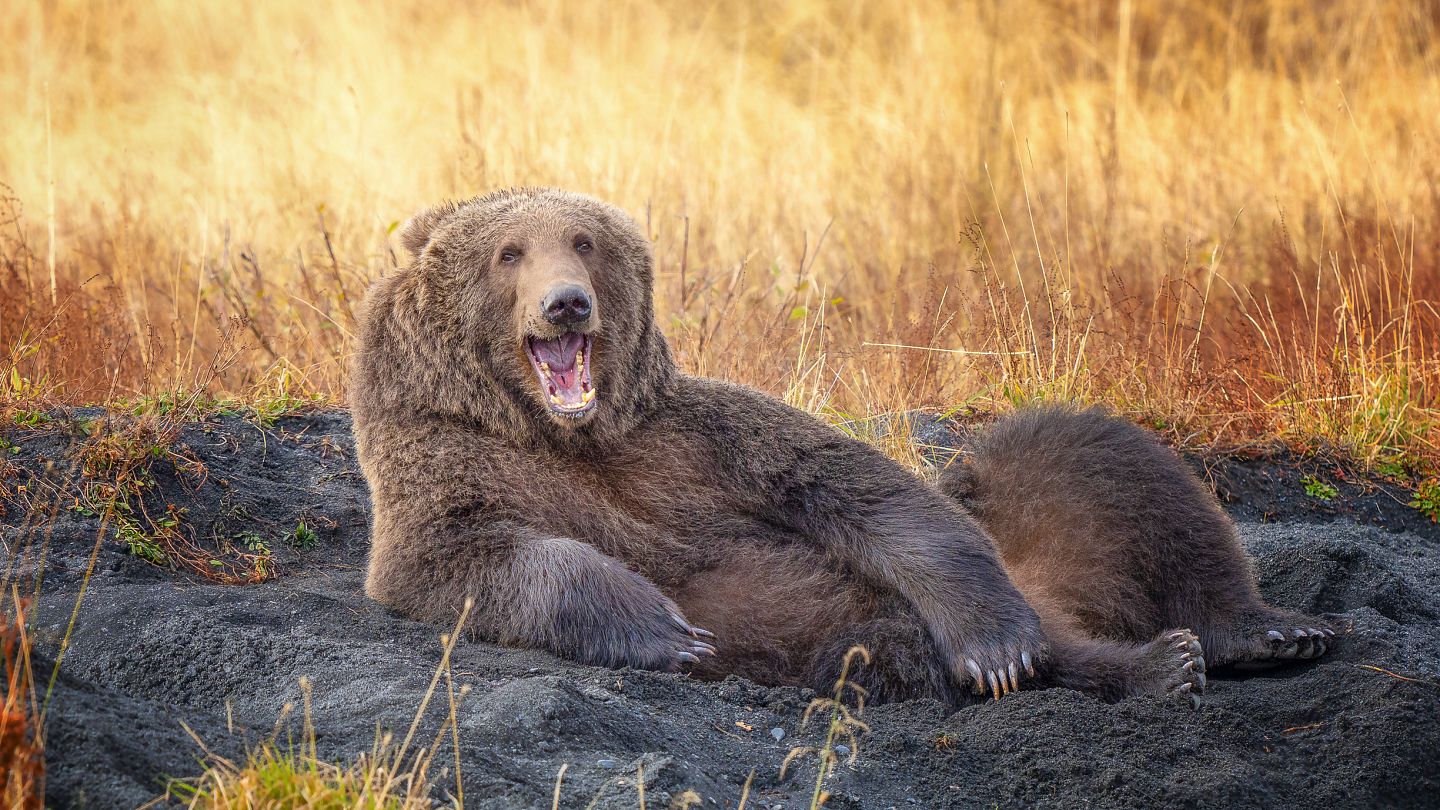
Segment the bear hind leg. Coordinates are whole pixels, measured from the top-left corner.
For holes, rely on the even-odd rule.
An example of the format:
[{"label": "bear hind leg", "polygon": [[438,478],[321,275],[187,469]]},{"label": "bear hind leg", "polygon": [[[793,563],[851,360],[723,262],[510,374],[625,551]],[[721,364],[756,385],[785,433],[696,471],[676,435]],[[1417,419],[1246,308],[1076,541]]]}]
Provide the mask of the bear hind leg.
[{"label": "bear hind leg", "polygon": [[1324,616],[1316,617],[1277,608],[1260,602],[1226,616],[1217,617],[1204,633],[1205,646],[1214,666],[1233,666],[1239,669],[1263,669],[1289,661],[1314,659],[1324,655],[1336,641],[1337,634],[1345,631],[1342,617]]},{"label": "bear hind leg", "polygon": [[1070,688],[1113,702],[1135,695],[1159,695],[1188,700],[1196,705],[1206,685],[1206,657],[1197,636],[1186,628],[1163,631],[1148,643],[1136,644],[1108,639],[1061,634],[1051,636],[1051,654],[1043,668],[1042,676],[1048,685]]}]

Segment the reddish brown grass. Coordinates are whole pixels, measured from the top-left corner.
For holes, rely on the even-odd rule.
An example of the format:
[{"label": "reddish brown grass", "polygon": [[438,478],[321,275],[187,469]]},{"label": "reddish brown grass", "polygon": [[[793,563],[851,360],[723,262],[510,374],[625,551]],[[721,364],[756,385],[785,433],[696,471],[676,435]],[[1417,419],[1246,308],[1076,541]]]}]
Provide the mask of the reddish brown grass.
[{"label": "reddish brown grass", "polygon": [[[600,10],[555,3],[405,12],[379,2],[339,18],[298,7],[180,7],[140,14],[76,3],[27,11],[0,23],[0,37],[30,45],[0,59],[4,76],[51,78],[0,81],[0,105],[24,112],[0,144],[0,179],[15,187],[0,212],[0,364],[5,402],[95,402],[180,391],[245,397],[282,367],[296,390],[342,400],[355,311],[369,281],[401,265],[394,224],[433,200],[520,182],[568,185],[615,200],[634,213],[656,243],[659,315],[685,369],[750,383],[819,413],[1007,406],[1044,396],[1103,401],[1186,442],[1331,444],[1371,461],[1425,467],[1440,458],[1440,311],[1440,59],[1437,3],[1316,4],[1269,0],[1220,11],[1211,3],[1146,4],[1043,0],[1004,4],[789,4],[783,11],[728,1],[702,8],[624,0]],[[264,31],[289,44],[286,58],[231,44],[221,31]],[[410,54],[374,67],[359,54]]]},{"label": "reddish brown grass", "polygon": [[40,715],[31,673],[30,642],[26,632],[25,603],[13,592],[6,597],[12,602],[0,615],[0,673],[4,678],[5,690],[0,707],[0,803],[15,810],[37,810],[43,806],[44,782],[43,732],[37,720]]}]

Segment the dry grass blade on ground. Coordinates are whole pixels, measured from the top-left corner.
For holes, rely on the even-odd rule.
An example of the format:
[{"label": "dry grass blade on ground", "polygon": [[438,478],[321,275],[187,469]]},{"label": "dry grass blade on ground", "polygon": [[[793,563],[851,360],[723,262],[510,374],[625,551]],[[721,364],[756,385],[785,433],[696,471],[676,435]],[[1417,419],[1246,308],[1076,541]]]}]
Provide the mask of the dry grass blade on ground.
[{"label": "dry grass blade on ground", "polygon": [[0,677],[4,677],[4,692],[0,704],[0,803],[13,810],[37,810],[43,806],[44,766],[44,735],[41,721],[42,713],[34,685],[30,655],[31,643],[26,622],[26,600],[21,598],[17,589],[11,588],[3,597],[6,604],[0,614]]},{"label": "dry grass blade on ground", "polygon": [[[323,760],[318,751],[311,704],[311,684],[308,678],[299,679],[303,700],[303,727],[300,745],[281,746],[277,740],[291,705],[278,720],[273,735],[250,748],[244,762],[238,763],[210,751],[203,740],[191,733],[205,754],[206,770],[196,779],[171,781],[165,796],[153,802],[158,805],[166,798],[184,798],[192,810],[263,810],[267,808],[303,808],[307,810],[426,810],[438,806],[435,800],[441,789],[432,770],[437,755],[448,739],[453,747],[455,791],[449,794],[449,807],[465,807],[458,736],[458,713],[470,686],[455,689],[450,658],[474,603],[467,599],[453,630],[441,636],[442,655],[405,737],[397,745],[391,733],[378,733],[372,750],[346,766]],[[449,709],[431,745],[411,748],[419,741],[415,736],[443,679]]]}]

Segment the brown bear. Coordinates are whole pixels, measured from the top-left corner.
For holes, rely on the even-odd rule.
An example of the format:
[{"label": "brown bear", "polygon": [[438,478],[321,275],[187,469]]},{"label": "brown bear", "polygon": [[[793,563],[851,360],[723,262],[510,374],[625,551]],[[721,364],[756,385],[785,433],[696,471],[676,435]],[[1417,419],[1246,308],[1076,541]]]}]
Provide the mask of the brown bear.
[{"label": "brown bear", "polygon": [[1206,488],[1176,454],[1139,426],[1096,409],[1054,404],[1024,409],[978,434],[964,463],[951,464],[940,477],[939,487],[962,504],[996,540],[1008,573],[1041,616],[1047,636],[1093,636],[1139,643],[1170,627],[1188,627],[1199,637],[1208,666],[1253,667],[1323,655],[1335,634],[1330,621],[1269,607],[1262,600],[1233,525]]},{"label": "brown bear", "polygon": [[[872,448],[770,397],[744,387],[680,373],[653,318],[652,261],[647,241],[624,212],[591,198],[553,189],[518,189],[439,207],[416,216],[401,233],[413,262],[371,288],[362,321],[350,392],[360,459],[375,511],[366,591],[371,597],[418,621],[452,623],[467,596],[476,600],[467,630],[478,639],[546,650],[590,665],[691,671],[707,679],[736,674],[764,683],[831,687],[842,655],[853,643],[868,646],[876,662],[858,678],[876,700],[932,697],[959,706],[985,690],[997,697],[1029,682],[1077,687],[1107,698],[1150,692],[1192,693],[1203,687],[1205,660],[1195,637],[1180,624],[1159,628],[1149,639],[1115,635],[1077,621],[1042,621],[1007,573],[992,538],[959,505]],[[1084,613],[1064,603],[1068,590],[1037,592],[1036,600],[1066,615]],[[1058,559],[1051,576],[1073,576]]]}]

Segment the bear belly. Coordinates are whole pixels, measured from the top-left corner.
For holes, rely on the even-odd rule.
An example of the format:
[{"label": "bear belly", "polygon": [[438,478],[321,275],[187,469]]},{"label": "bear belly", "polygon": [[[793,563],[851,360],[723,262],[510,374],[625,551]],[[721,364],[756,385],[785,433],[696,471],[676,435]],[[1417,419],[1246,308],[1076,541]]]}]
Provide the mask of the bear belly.
[{"label": "bear belly", "polygon": [[715,566],[693,575],[666,593],[680,606],[689,621],[716,634],[717,658],[703,658],[692,674],[705,679],[719,679],[732,674],[770,684],[800,684],[808,671],[815,651],[826,646],[834,637],[869,617],[877,601],[869,589],[837,570],[820,555],[800,546],[773,547],[773,540],[748,542],[739,539],[728,545]]}]

